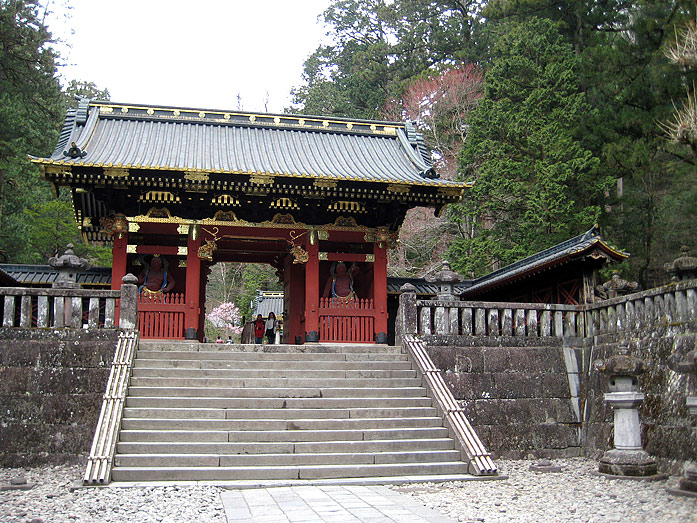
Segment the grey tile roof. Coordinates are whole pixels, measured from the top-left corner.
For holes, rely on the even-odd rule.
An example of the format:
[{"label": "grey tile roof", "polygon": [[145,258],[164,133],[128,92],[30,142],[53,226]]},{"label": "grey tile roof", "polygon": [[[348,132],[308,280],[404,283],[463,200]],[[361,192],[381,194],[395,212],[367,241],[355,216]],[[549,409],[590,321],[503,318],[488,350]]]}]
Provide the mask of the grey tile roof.
[{"label": "grey tile roof", "polygon": [[[106,102],[88,102],[67,115],[59,142],[51,158],[44,162],[62,165],[188,171],[228,174],[264,174],[306,178],[397,183],[433,186],[463,187],[463,183],[437,179],[421,136],[411,124],[321,117],[232,112],[179,108],[156,108]],[[84,157],[71,158],[63,154],[73,142],[85,153]]]},{"label": "grey tile roof", "polygon": [[[49,287],[56,280],[58,273],[54,268],[48,265],[1,264],[0,269],[24,286],[28,286]],[[111,280],[111,268],[94,267],[86,271],[77,272],[77,283],[91,287],[103,287],[110,286]]]},{"label": "grey tile roof", "polygon": [[541,270],[547,267],[561,263],[596,247],[602,250],[608,256],[617,261],[628,258],[629,254],[615,249],[602,240],[597,226],[595,226],[584,233],[539,252],[472,281],[471,285],[462,292],[462,298],[467,299],[467,297],[489,288]]},{"label": "grey tile roof", "polygon": [[268,318],[269,312],[274,312],[277,319],[281,320],[283,315],[284,307],[284,295],[283,291],[257,291],[257,294],[255,298],[255,308],[252,319],[256,318],[257,314],[261,314],[264,319]]}]

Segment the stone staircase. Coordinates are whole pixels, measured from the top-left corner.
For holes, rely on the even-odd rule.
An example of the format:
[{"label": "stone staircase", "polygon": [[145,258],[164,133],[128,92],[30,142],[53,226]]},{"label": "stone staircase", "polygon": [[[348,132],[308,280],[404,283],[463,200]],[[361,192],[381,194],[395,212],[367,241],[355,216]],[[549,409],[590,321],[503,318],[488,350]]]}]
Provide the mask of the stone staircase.
[{"label": "stone staircase", "polygon": [[135,359],[114,460],[111,480],[120,482],[205,480],[218,482],[421,476],[454,476],[467,474],[467,468],[411,364],[399,348],[382,345],[223,345],[174,342],[141,341]]}]

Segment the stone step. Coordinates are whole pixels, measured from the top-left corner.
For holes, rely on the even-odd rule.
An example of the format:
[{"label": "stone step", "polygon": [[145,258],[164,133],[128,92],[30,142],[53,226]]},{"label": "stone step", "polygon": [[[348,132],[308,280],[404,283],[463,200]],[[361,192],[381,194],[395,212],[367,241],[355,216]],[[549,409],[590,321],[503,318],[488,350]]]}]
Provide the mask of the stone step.
[{"label": "stone step", "polygon": [[[216,419],[221,420],[253,419],[272,420],[342,419],[388,418],[392,419],[425,418],[437,416],[436,408],[428,406],[382,408],[274,408],[245,408],[175,407],[126,407],[123,414],[124,420],[131,418],[164,419],[177,420],[181,419],[204,420]],[[143,400],[148,398],[128,399],[126,404],[139,403],[135,400]]]},{"label": "stone step", "polygon": [[306,369],[300,370],[278,369],[274,370],[268,369],[249,369],[245,368],[233,369],[197,369],[175,368],[157,368],[137,367],[132,370],[131,377],[161,377],[184,378],[198,378],[202,377],[213,378],[296,378],[315,377],[319,379],[334,378],[412,378],[417,376],[416,370],[383,370],[379,369],[365,370],[346,370]]},{"label": "stone step", "polygon": [[112,472],[112,480],[117,481],[145,481],[202,480],[240,480],[303,479],[307,480],[320,479],[389,476],[433,475],[465,474],[468,470],[466,464],[460,461],[453,462],[356,465],[317,465],[295,466],[243,467],[182,467],[178,468],[164,467],[141,468],[137,467],[115,467]]},{"label": "stone step", "polygon": [[169,431],[157,430],[120,430],[119,440],[123,442],[269,442],[345,441],[358,441],[400,439],[434,439],[448,436],[448,429],[444,427],[418,427],[412,428],[345,430],[243,430],[236,431],[215,430],[173,430]]},{"label": "stone step", "polygon": [[115,462],[116,467],[255,467],[301,465],[337,465],[360,464],[380,464],[454,462],[460,458],[458,450],[437,450],[394,452],[374,453],[317,453],[295,454],[244,454],[228,455],[206,454],[121,454],[116,457]]},{"label": "stone step", "polygon": [[372,397],[360,398],[258,398],[248,397],[244,398],[208,397],[169,397],[163,396],[135,397],[129,395],[126,399],[126,407],[152,407],[163,408],[172,407],[242,409],[307,409],[330,408],[346,408],[350,409],[370,407],[395,408],[432,407],[432,399],[425,397],[397,398],[376,398]]},{"label": "stone step", "polygon": [[328,353],[304,352],[247,352],[209,351],[205,352],[148,350],[140,348],[137,353],[137,358],[144,359],[187,360],[214,360],[245,361],[304,361],[308,362],[323,361],[408,361],[407,355],[398,352],[380,353],[362,352],[340,353],[334,352]]},{"label": "stone step", "polygon": [[118,441],[117,446],[117,454],[218,454],[222,455],[279,453],[280,454],[335,453],[368,453],[401,452],[438,450],[450,450],[455,448],[453,440],[449,438],[437,438],[433,439],[407,439],[352,441],[290,442],[128,442]]},{"label": "stone step", "polygon": [[344,344],[312,343],[300,345],[280,344],[276,345],[262,344],[224,344],[163,340],[140,340],[139,348],[146,350],[169,351],[206,352],[237,352],[260,353],[272,353],[276,352],[285,353],[380,353],[386,354],[395,353],[401,353],[401,347],[382,344]]},{"label": "stone step", "polygon": [[172,397],[223,398],[309,398],[327,399],[338,398],[348,399],[359,398],[399,398],[422,397],[426,394],[422,387],[363,387],[359,388],[341,387],[291,387],[285,388],[251,387],[228,388],[222,387],[154,387],[130,386],[128,390],[129,397]]},{"label": "stone step", "polygon": [[322,377],[286,378],[277,377],[273,378],[218,378],[202,377],[198,378],[144,377],[137,376],[130,379],[130,387],[159,387],[170,388],[174,387],[189,388],[193,387],[200,388],[224,388],[228,389],[239,388],[262,388],[266,389],[287,388],[385,388],[391,387],[400,388],[406,388],[421,387],[421,378],[326,378]]},{"label": "stone step", "polygon": [[412,370],[411,362],[406,361],[377,361],[373,360],[357,361],[319,361],[309,364],[305,361],[292,360],[256,361],[212,360],[176,360],[135,358],[133,368],[172,368],[195,369],[235,369],[278,370],[306,370],[310,369],[325,370]]},{"label": "stone step", "polygon": [[228,431],[255,430],[362,430],[366,429],[391,428],[442,427],[442,420],[438,417],[390,418],[323,419],[236,419],[156,418],[141,418],[123,417],[121,426],[123,430],[224,430]]}]

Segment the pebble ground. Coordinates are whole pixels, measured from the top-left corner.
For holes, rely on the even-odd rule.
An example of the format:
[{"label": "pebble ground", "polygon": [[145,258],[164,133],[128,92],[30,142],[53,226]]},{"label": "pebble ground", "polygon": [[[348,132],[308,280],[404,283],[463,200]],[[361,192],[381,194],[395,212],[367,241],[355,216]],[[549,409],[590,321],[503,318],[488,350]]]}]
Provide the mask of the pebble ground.
[{"label": "pebble ground", "polygon": [[[667,481],[649,482],[611,480],[591,474],[598,468],[594,461],[576,458],[552,462],[562,468],[562,472],[533,472],[528,469],[536,461],[522,460],[497,460],[501,472],[509,476],[508,480],[417,484],[389,487],[455,521],[470,522],[548,521],[579,522],[697,522],[697,499],[672,495],[666,491],[666,486],[677,486],[678,477],[670,477]],[[7,523],[115,522],[126,523],[172,522],[223,523],[227,521],[219,487],[186,486],[127,488],[94,488],[69,490],[81,480],[83,466],[58,466],[26,469],[0,469],[0,486],[8,485],[11,479],[21,476],[36,486],[30,490],[0,491],[0,522]]]}]

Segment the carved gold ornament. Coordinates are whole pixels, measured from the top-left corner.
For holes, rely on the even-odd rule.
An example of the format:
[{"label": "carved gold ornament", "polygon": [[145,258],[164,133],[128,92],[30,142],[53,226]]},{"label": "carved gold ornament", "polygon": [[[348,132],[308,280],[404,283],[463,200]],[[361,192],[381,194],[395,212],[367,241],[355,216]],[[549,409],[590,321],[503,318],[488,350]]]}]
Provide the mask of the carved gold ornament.
[{"label": "carved gold ornament", "polygon": [[128,221],[125,216],[121,214],[117,214],[112,217],[102,217],[100,220],[100,224],[104,233],[113,237],[123,238],[124,234],[128,232]]},{"label": "carved gold ornament", "polygon": [[290,250],[290,254],[292,254],[294,259],[293,260],[293,264],[302,264],[306,263],[309,259],[309,255],[300,245],[294,245]]},{"label": "carved gold ornament", "polygon": [[129,169],[123,168],[104,168],[104,175],[116,178],[127,178],[130,174]]},{"label": "carved gold ornament", "polygon": [[207,182],[209,179],[209,174],[204,172],[187,171],[184,175],[185,179],[192,182]]},{"label": "carved gold ornament", "polygon": [[199,259],[204,259],[210,262],[214,261],[213,260],[213,254],[217,247],[215,240],[206,240],[204,245],[200,246],[198,250],[198,255]]}]

